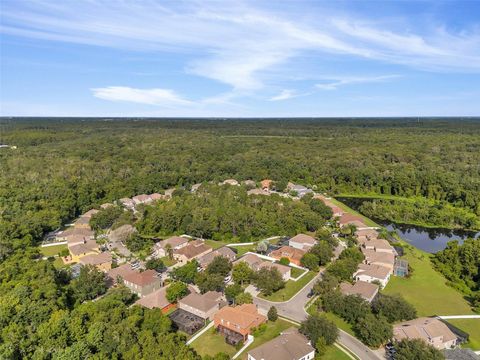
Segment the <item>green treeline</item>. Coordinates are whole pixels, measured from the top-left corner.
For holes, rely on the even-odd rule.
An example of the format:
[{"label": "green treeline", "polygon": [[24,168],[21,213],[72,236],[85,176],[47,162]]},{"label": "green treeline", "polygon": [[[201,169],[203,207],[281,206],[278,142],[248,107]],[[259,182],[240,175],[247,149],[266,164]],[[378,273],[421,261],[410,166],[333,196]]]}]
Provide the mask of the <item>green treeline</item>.
[{"label": "green treeline", "polygon": [[325,224],[325,219],[305,201],[296,201],[274,194],[270,196],[255,195],[249,196],[245,187],[231,186],[227,185],[221,186],[204,184],[195,194],[186,191],[174,196],[171,201],[162,201],[152,206],[147,206],[141,219],[137,225],[137,229],[144,235],[158,235],[165,236],[174,233],[185,233],[196,236],[221,240],[228,239],[237,239],[241,241],[250,241],[276,235],[288,235],[292,236],[298,233],[317,230]]},{"label": "green treeline", "polygon": [[382,220],[387,220],[399,223],[412,224],[423,226],[433,224],[438,227],[451,228],[474,229],[480,229],[480,217],[471,210],[466,208],[455,207],[446,202],[436,202],[424,199],[406,200],[392,200],[377,199],[369,201],[364,201],[358,210],[366,216]]},{"label": "green treeline", "polygon": [[367,193],[424,198],[446,202],[458,208],[464,208],[478,216],[480,212],[480,124],[474,120],[423,120],[419,122],[404,119],[386,120],[226,120],[58,119],[0,119],[2,123],[2,142],[19,147],[15,149],[0,148],[0,259],[10,254],[16,249],[37,244],[44,232],[54,229],[95,205],[136,194],[158,192],[173,186],[185,186],[204,181],[218,181],[228,178],[260,180],[268,177],[281,182],[292,181],[332,193],[363,194]]},{"label": "green treeline", "polygon": [[445,249],[436,253],[432,259],[435,268],[439,271],[449,280],[451,285],[468,295],[475,308],[480,312],[480,240],[468,239],[460,246],[457,241],[450,241]]}]

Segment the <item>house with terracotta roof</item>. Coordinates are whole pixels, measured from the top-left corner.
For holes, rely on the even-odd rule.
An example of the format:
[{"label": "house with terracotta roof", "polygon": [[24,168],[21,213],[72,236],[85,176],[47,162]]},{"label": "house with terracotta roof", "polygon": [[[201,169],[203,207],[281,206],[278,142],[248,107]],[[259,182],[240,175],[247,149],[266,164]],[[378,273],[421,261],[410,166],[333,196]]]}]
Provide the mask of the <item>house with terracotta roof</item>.
[{"label": "house with terracotta roof", "polygon": [[368,228],[368,226],[364,223],[364,219],[360,216],[348,213],[343,213],[345,214],[341,215],[338,221],[340,227],[344,227],[349,225],[353,225],[357,227],[357,229]]},{"label": "house with terracotta roof", "polygon": [[378,293],[379,289],[378,285],[362,281],[358,281],[353,284],[342,282],[339,287],[342,294],[347,295],[357,295],[361,297],[370,303],[372,302]]},{"label": "house with terracotta roof", "polygon": [[157,309],[155,308],[161,309],[162,313],[166,313],[175,306],[168,301],[166,297],[166,292],[167,286],[158,289],[140,299],[135,302],[135,304],[145,307],[149,309]]},{"label": "house with terracotta roof", "polygon": [[207,245],[201,240],[193,240],[195,241],[190,241],[187,245],[180,248],[174,251],[173,256],[178,262],[184,264],[191,260],[199,258],[208,253],[212,251],[212,247]]},{"label": "house with terracotta roof", "polygon": [[156,257],[164,257],[168,255],[167,250],[168,245],[170,246],[173,251],[177,250],[188,245],[189,239],[184,237],[177,236],[173,236],[169,238],[156,243],[154,246],[154,253]]},{"label": "house with terracotta roof", "polygon": [[261,189],[265,191],[267,191],[271,190],[273,183],[273,181],[269,179],[265,179],[261,181]]},{"label": "house with terracotta roof", "polygon": [[227,343],[234,345],[246,340],[251,333],[252,329],[266,322],[266,317],[258,313],[256,305],[252,304],[244,304],[234,307],[226,306],[219,310],[214,316],[214,326],[218,332],[224,335]]},{"label": "house with terracotta roof", "polygon": [[206,269],[209,264],[215,259],[213,258],[220,256],[226,258],[229,262],[233,262],[236,258],[236,255],[234,251],[230,248],[226,246],[219,248],[208,253],[198,258],[197,260],[199,264],[202,269]]},{"label": "house with terracotta roof", "polygon": [[95,266],[98,270],[106,272],[111,269],[112,261],[112,257],[111,253],[107,251],[108,252],[103,252],[99,254],[90,254],[79,258],[79,263],[83,265],[91,265]]},{"label": "house with terracotta roof", "polygon": [[390,278],[391,272],[390,268],[384,267],[386,266],[363,264],[359,264],[357,270],[353,276],[356,281],[362,281],[371,283],[377,281],[384,287],[386,286]]},{"label": "house with terracotta roof", "polygon": [[278,260],[279,260],[283,257],[288,258],[290,262],[299,266],[301,265],[300,262],[301,259],[306,252],[307,251],[299,249],[289,246],[284,246],[274,251],[272,251],[269,255],[269,256]]},{"label": "house with terracotta roof", "polygon": [[123,277],[123,281],[124,285],[128,287],[132,292],[136,294],[140,297],[143,297],[161,288],[162,284],[160,274],[153,270],[147,270],[143,272],[137,272],[130,274],[128,274]]},{"label": "house with terracotta roof", "polygon": [[183,298],[179,300],[177,304],[178,308],[193,314],[205,320],[212,320],[217,311],[226,305],[224,298],[222,293],[215,291],[209,291],[204,294],[200,294],[193,292]]},{"label": "house with terracotta roof", "polygon": [[317,243],[317,241],[311,236],[304,234],[297,234],[296,236],[292,237],[289,241],[289,246],[295,248],[307,251]]},{"label": "house with terracotta roof", "polygon": [[393,326],[393,330],[394,340],[399,341],[406,338],[411,339],[420,339],[437,349],[448,349],[456,346],[459,341],[457,336],[451,331],[447,325],[437,318],[429,317],[423,317],[408,321],[406,321]]},{"label": "house with terracotta roof", "polygon": [[307,338],[296,329],[292,327],[284,331],[278,336],[271,340],[249,351],[247,358],[249,360],[313,360],[315,357],[315,350],[308,338]]}]

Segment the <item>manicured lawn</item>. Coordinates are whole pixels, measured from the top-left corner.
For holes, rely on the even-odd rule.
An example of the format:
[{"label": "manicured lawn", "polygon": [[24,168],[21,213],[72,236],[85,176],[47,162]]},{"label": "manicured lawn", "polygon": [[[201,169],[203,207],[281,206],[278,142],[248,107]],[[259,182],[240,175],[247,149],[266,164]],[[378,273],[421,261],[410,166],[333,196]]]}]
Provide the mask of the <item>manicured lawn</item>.
[{"label": "manicured lawn", "polygon": [[205,239],[205,244],[212,247],[213,249],[217,249],[226,245],[230,243],[225,241],[206,240]]},{"label": "manicured lawn", "polygon": [[260,297],[272,301],[280,302],[289,300],[293,296],[300,290],[309,282],[314,278],[317,273],[313,272],[309,272],[299,280],[295,282],[291,280],[287,281],[285,287],[276,292],[269,296],[258,295]]},{"label": "manicured lawn", "polygon": [[463,347],[467,347],[472,349],[476,351],[480,350],[480,319],[452,319],[447,321],[459,329],[461,329],[469,334],[469,342],[463,345]]},{"label": "manicured lawn", "polygon": [[167,256],[162,258],[161,259],[165,266],[169,267],[175,264],[176,264],[177,261],[175,259],[171,259]]},{"label": "manicured lawn", "polygon": [[297,278],[305,272],[306,270],[299,269],[297,268],[291,267],[291,277],[293,278]]},{"label": "manicured lawn", "polygon": [[322,312],[321,315],[325,315],[326,318],[335,323],[338,328],[348,333],[354,337],[354,333],[352,329],[352,328],[353,327],[340,317],[330,312]]},{"label": "manicured lawn", "polygon": [[209,355],[213,356],[220,352],[225,353],[231,357],[238,351],[235,347],[230,345],[226,343],[224,337],[216,332],[214,328],[211,328],[205,333],[194,341],[189,345],[194,348],[198,354],[202,356]]},{"label": "manicured lawn", "polygon": [[65,244],[61,244],[63,245],[58,245],[46,247],[39,247],[39,249],[40,253],[47,257],[58,255],[59,252],[65,249],[67,249],[67,245]]},{"label": "manicured lawn", "polygon": [[236,246],[233,248],[237,250],[237,258],[239,258],[245,254],[245,253],[250,252],[255,252],[256,249],[256,245],[253,245],[249,246]]},{"label": "manicured lawn", "polygon": [[54,267],[58,269],[68,266],[69,265],[65,265],[63,261],[60,257],[59,257],[55,258],[55,259],[53,263]]},{"label": "manicured lawn", "polygon": [[375,222],[349,207],[343,203],[333,198],[331,198],[331,202],[333,203],[342,209],[346,212],[359,216],[364,219],[365,224],[369,226],[375,227],[379,227],[379,225],[375,223]]},{"label": "manicured lawn", "polygon": [[473,314],[470,306],[461,293],[448,286],[444,277],[433,269],[430,258],[428,254],[409,245],[405,250],[405,256],[413,270],[410,278],[404,278],[392,276],[387,286],[383,291],[386,294],[400,294],[416,308],[419,316],[442,315],[464,315]]},{"label": "manicured lawn", "polygon": [[296,325],[289,322],[281,319],[277,319],[277,321],[273,322],[268,321],[266,330],[263,334],[256,336],[254,342],[243,352],[239,358],[246,359],[248,351],[257,347],[267,342],[280,335],[281,332],[289,328],[293,327],[297,327]]},{"label": "manicured lawn", "polygon": [[351,358],[336,346],[333,345],[328,347],[324,355],[320,357],[319,358],[323,360],[351,360]]}]

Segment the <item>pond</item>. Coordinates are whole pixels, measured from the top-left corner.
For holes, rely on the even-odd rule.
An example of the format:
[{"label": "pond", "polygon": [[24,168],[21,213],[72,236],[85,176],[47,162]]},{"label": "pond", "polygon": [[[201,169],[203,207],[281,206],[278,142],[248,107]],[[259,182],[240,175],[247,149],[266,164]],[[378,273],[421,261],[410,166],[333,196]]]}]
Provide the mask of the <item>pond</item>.
[{"label": "pond", "polygon": [[[401,224],[385,220],[371,219],[383,226],[390,231],[394,231],[403,239],[414,246],[422,250],[430,253],[434,253],[444,249],[446,246],[448,241],[456,240],[461,243],[468,238],[480,239],[480,232],[476,232],[457,230],[453,230],[441,228],[429,228],[413,225]],[[362,202],[368,200],[372,200],[369,198],[336,198],[340,201],[352,208],[358,211],[359,208]]]}]

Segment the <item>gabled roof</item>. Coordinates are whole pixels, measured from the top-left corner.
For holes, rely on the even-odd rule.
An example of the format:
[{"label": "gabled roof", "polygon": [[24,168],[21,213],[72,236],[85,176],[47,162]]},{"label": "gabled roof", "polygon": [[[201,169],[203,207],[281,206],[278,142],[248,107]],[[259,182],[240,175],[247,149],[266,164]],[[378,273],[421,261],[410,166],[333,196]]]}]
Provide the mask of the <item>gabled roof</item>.
[{"label": "gabled roof", "polygon": [[262,345],[249,351],[248,354],[258,360],[295,360],[300,359],[314,351],[314,349],[310,344],[309,340],[303,335],[298,332],[298,330],[292,327],[281,333],[281,335]]},{"label": "gabled roof", "polygon": [[297,234],[297,235],[293,237],[288,241],[309,245],[315,245],[317,242],[314,238],[308,235],[304,234]]},{"label": "gabled roof", "polygon": [[193,292],[178,301],[178,302],[189,306],[195,309],[197,309],[203,312],[206,312],[213,308],[218,306],[221,301],[222,293],[214,291],[210,291],[202,295]]},{"label": "gabled roof", "polygon": [[219,319],[223,319],[225,322],[229,322],[232,326],[237,325],[243,329],[247,329],[254,324],[259,320],[264,321],[267,319],[258,313],[256,305],[252,304],[244,304],[234,307],[228,306],[224,307],[218,311],[215,317]]},{"label": "gabled roof", "polygon": [[282,276],[291,271],[291,267],[287,266],[281,264],[275,263],[268,261],[263,261],[259,266],[259,268],[267,268],[269,269],[274,268],[278,270]]},{"label": "gabled roof", "polygon": [[377,265],[359,264],[356,272],[354,276],[360,275],[364,275],[381,280],[386,280],[388,277],[390,273],[390,269],[384,266]]},{"label": "gabled roof", "polygon": [[102,252],[104,253],[96,254],[92,254],[84,256],[79,259],[80,263],[84,264],[85,265],[89,264],[90,265],[99,265],[111,262],[112,260],[112,256],[110,252]]},{"label": "gabled roof", "polygon": [[182,255],[186,257],[187,259],[191,259],[205,252],[212,250],[212,247],[205,245],[203,241],[197,240],[189,242],[190,243],[185,246],[181,248],[174,251],[174,254],[178,255]]},{"label": "gabled roof", "polygon": [[143,306],[150,309],[157,308],[163,309],[164,308],[169,305],[170,305],[170,303],[166,298],[166,291],[167,287],[163,287],[155,291],[136,301],[135,304]]},{"label": "gabled roof", "polygon": [[443,343],[456,339],[457,337],[443,322],[436,318],[427,317],[424,317],[400,323],[394,326],[393,331],[394,337],[398,340],[405,338],[419,338],[427,341],[434,338],[442,338]]},{"label": "gabled roof", "polygon": [[341,292],[345,295],[358,295],[365,299],[369,301],[378,293],[379,288],[377,285],[362,281],[357,281],[354,285],[344,282],[340,284],[340,288]]},{"label": "gabled roof", "polygon": [[380,263],[389,264],[393,265],[395,261],[395,257],[394,254],[386,252],[378,252],[374,250],[366,249],[362,247],[361,250],[365,257],[365,260],[369,263]]},{"label": "gabled roof", "polygon": [[116,280],[118,276],[124,278],[129,275],[134,274],[139,272],[133,269],[132,268],[130,264],[123,264],[115,268],[110,269],[107,273],[107,276],[113,280]]},{"label": "gabled roof", "polygon": [[125,275],[123,278],[124,280],[137,285],[140,286],[145,286],[155,282],[159,280],[158,274],[156,271],[152,270],[145,270],[147,271],[137,273],[133,273]]},{"label": "gabled roof", "polygon": [[98,248],[98,245],[97,245],[95,240],[88,240],[84,243],[80,244],[69,247],[69,250],[72,255],[78,255],[85,254],[90,252],[94,252],[94,250]]},{"label": "gabled roof", "polygon": [[220,256],[227,258],[231,263],[234,259],[235,261],[236,256],[235,252],[233,250],[226,246],[213,250],[213,251],[198,258],[198,262],[202,267],[206,267],[207,266],[213,261],[215,257]]},{"label": "gabled roof", "polygon": [[99,212],[100,211],[96,209],[92,209],[88,211],[82,215],[81,216],[81,217],[85,217],[89,218],[95,214]]},{"label": "gabled roof", "polygon": [[237,264],[241,262],[244,262],[248,264],[250,268],[256,270],[256,266],[257,268],[263,261],[261,258],[254,254],[245,254],[245,255],[236,261],[235,260],[235,264]]},{"label": "gabled roof", "polygon": [[189,240],[189,239],[182,237],[177,236],[173,236],[171,237],[166,239],[159,242],[154,245],[158,248],[166,249],[165,248],[168,243],[172,248],[174,248],[183,244],[187,243]]},{"label": "gabled roof", "polygon": [[270,255],[272,257],[279,258],[283,257],[287,257],[294,260],[300,261],[300,260],[306,252],[302,250],[288,246],[284,246],[280,248],[271,252]]}]

